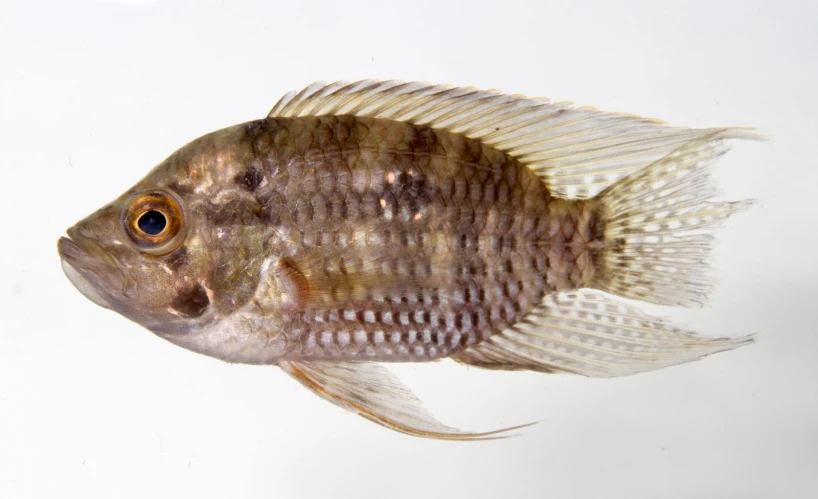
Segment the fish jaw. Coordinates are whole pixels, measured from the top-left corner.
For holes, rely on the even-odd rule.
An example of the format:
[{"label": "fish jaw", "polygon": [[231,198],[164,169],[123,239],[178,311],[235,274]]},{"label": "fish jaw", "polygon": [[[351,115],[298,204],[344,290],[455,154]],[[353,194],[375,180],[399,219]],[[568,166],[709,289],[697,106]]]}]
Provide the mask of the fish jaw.
[{"label": "fish jaw", "polygon": [[111,290],[106,289],[116,282],[122,283],[124,277],[119,269],[115,265],[113,258],[97,245],[90,240],[82,236],[76,229],[72,228],[68,232],[69,237],[61,237],[57,244],[63,271],[69,280],[87,299],[104,308],[113,309],[111,298]]}]

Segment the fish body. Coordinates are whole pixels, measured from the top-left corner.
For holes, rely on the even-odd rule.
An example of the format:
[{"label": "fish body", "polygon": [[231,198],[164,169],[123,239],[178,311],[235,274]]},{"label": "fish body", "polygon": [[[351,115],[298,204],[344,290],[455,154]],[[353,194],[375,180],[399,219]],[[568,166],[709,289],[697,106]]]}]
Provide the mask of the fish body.
[{"label": "fish body", "polygon": [[267,117],[205,135],[178,150],[120,197],[69,230],[58,246],[67,276],[90,300],[116,311],[181,347],[231,362],[278,365],[321,396],[391,428],[411,434],[442,438],[486,438],[495,433],[464,433],[437,422],[380,362],[428,362],[443,358],[492,369],[570,372],[592,376],[617,376],[660,368],[745,344],[750,338],[707,339],[689,334],[594,290],[655,303],[686,306],[702,304],[710,287],[703,263],[712,229],[748,203],[713,203],[707,165],[722,152],[722,141],[749,133],[732,129],[693,130],[669,127],[655,121],[491,92],[400,82],[362,82],[314,86],[283,98]]}]

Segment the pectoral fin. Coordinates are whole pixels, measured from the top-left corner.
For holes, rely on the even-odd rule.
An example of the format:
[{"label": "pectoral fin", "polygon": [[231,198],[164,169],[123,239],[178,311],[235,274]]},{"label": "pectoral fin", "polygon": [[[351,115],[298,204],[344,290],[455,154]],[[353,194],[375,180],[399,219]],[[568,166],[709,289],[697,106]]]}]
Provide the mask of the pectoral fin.
[{"label": "pectoral fin", "polygon": [[432,416],[422,405],[421,401],[393,374],[380,364],[367,362],[339,362],[322,360],[322,361],[283,362],[278,365],[300,382],[322,397],[335,404],[393,430],[420,437],[456,440],[482,440],[508,437],[504,433],[530,425],[524,425],[493,431],[478,433],[468,433],[445,425]]}]

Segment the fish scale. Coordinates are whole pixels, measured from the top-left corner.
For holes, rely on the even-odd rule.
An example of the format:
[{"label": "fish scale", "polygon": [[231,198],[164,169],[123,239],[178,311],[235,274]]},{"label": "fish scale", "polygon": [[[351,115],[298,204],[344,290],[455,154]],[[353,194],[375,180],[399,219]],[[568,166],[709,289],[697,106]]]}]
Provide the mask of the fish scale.
[{"label": "fish scale", "polygon": [[[281,120],[247,126],[248,140],[255,142],[254,151],[262,165],[275,165],[274,169],[262,172],[266,181],[277,185],[280,195],[273,206],[261,206],[269,214],[277,209],[289,212],[270,216],[300,235],[301,254],[319,253],[317,267],[337,267],[363,258],[377,260],[386,279],[395,283],[376,300],[331,300],[325,307],[313,307],[285,321],[282,329],[292,331],[288,338],[298,344],[294,351],[306,357],[361,357],[378,360],[439,359],[499,332],[529,312],[551,288],[539,277],[547,272],[548,261],[542,261],[543,234],[549,234],[548,204],[552,198],[530,170],[522,168],[514,160],[473,140],[400,122],[344,117],[298,120]],[[327,241],[354,240],[362,225],[370,239],[375,235],[381,244],[367,245],[365,256],[356,257],[354,244],[350,248],[327,244]],[[334,196],[346,199],[345,210],[327,209],[327,200]],[[281,255],[288,242],[268,242],[268,252]],[[346,319],[343,310],[366,310],[372,320],[362,320],[365,314],[355,314],[352,320]],[[439,243],[425,249],[409,242],[431,238]],[[298,137],[311,146],[292,145],[276,137]],[[407,316],[409,320],[385,323],[381,317]],[[435,322],[411,312],[428,312],[438,319]],[[432,275],[418,275],[416,268],[432,268]],[[356,130],[357,143],[350,143],[349,129]],[[504,193],[502,206],[495,204],[498,193]],[[321,182],[302,182],[295,179],[319,178]],[[550,265],[569,267],[559,258]],[[284,184],[268,177],[282,177],[289,180]],[[306,151],[304,160],[291,151]],[[417,299],[418,296],[434,296],[434,300]],[[297,262],[301,257],[298,253],[289,256]],[[315,149],[322,143],[328,150]],[[377,286],[368,292],[378,294]]]}]

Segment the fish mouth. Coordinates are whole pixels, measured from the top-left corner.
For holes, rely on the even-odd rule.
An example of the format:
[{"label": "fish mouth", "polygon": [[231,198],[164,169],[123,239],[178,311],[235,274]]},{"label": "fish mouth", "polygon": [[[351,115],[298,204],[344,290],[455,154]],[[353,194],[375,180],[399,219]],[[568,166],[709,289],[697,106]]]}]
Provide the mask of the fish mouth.
[{"label": "fish mouth", "polygon": [[108,309],[112,308],[109,300],[111,293],[105,285],[113,280],[120,280],[113,276],[121,273],[112,257],[104,250],[91,240],[83,236],[73,228],[68,231],[68,237],[61,237],[58,242],[58,252],[61,258],[63,272],[69,280],[87,299],[100,306]]}]

